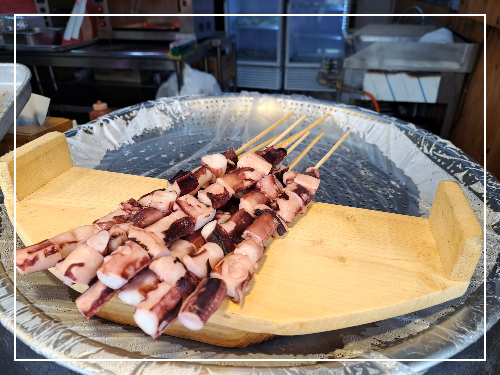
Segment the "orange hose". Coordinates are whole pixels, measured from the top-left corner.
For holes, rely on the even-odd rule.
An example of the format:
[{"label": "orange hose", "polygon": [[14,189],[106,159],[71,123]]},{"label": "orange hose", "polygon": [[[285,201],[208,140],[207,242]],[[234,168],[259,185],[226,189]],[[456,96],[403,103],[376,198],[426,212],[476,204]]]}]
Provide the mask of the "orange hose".
[{"label": "orange hose", "polygon": [[368,92],[364,91],[363,90],[363,94],[369,97],[372,101],[375,107],[376,112],[379,113],[380,113],[380,109],[377,101],[373,95]]}]

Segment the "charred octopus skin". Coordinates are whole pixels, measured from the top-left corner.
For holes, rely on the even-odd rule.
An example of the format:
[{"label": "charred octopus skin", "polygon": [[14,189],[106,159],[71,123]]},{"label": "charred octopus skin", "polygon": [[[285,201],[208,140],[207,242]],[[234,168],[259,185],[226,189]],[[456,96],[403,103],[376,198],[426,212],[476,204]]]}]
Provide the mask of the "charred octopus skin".
[{"label": "charred octopus skin", "polygon": [[118,298],[128,305],[136,306],[145,299],[148,293],[156,288],[160,281],[154,272],[149,269],[144,269],[131,279],[123,288],[118,294]]},{"label": "charred octopus skin", "polygon": [[231,252],[235,250],[235,244],[226,231],[216,220],[215,220],[205,225],[201,232],[203,236],[207,242],[211,242],[216,244],[223,250],[224,256]]},{"label": "charred octopus skin", "polygon": [[198,193],[198,200],[208,206],[212,206],[215,210],[223,206],[228,202],[231,197],[229,190],[224,186],[218,183],[214,183]]},{"label": "charred octopus skin", "polygon": [[198,252],[192,255],[185,255],[182,261],[188,270],[194,274],[201,279],[209,276],[212,269],[224,256],[224,253],[221,247],[215,243],[208,242],[200,248]]},{"label": "charred octopus skin", "polygon": [[241,236],[246,228],[253,223],[254,219],[246,210],[240,209],[233,215],[231,217],[226,223],[221,224],[221,226],[226,232],[233,242],[237,243],[241,242]]},{"label": "charred octopus skin", "polygon": [[117,224],[121,224],[126,222],[136,213],[141,210],[142,206],[134,199],[129,200],[121,203],[118,209],[97,220],[93,224],[99,229],[104,230],[108,230],[113,226]]},{"label": "charred octopus skin", "polygon": [[110,288],[105,285],[97,279],[94,280],[90,287],[75,300],[77,307],[82,314],[88,319],[89,319],[100,311],[103,306],[114,296],[117,290]]},{"label": "charred octopus skin", "polygon": [[182,304],[182,297],[178,291],[173,287],[163,282],[158,285],[156,289],[148,293],[146,299],[139,303],[136,308],[134,315],[134,319],[138,326],[146,333],[155,339],[159,336],[177,320],[177,316]]},{"label": "charred octopus skin", "polygon": [[273,169],[274,168],[287,156],[287,152],[286,149],[282,148],[275,148],[274,146],[270,146],[265,149],[266,150],[261,151],[257,151],[255,154],[262,157],[265,160],[272,165]]},{"label": "charred octopus skin", "polygon": [[227,289],[226,284],[223,280],[216,278],[208,278],[201,281],[195,292],[190,295],[184,302],[178,315],[178,318],[182,325],[191,330],[197,331],[203,328],[208,319],[220,306],[227,295]]},{"label": "charred octopus skin", "polygon": [[114,252],[104,259],[102,265],[97,271],[97,276],[102,283],[113,289],[119,289],[125,285],[128,281],[143,269],[147,267],[151,263],[151,259],[147,252],[139,245],[132,241],[128,241],[122,246],[121,246]]},{"label": "charred octopus skin", "polygon": [[107,253],[107,249],[110,235],[108,231],[102,230],[91,237],[84,243],[80,245],[66,258],[61,262],[57,264],[56,273],[66,285],[71,285],[75,283],[87,285],[95,278],[97,270],[103,263],[104,257]]}]

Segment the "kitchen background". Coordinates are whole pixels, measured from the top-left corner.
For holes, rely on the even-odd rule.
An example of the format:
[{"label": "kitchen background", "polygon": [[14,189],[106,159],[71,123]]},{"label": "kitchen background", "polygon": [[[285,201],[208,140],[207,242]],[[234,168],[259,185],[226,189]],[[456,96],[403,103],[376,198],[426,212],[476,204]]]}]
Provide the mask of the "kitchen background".
[{"label": "kitchen background", "polygon": [[[488,51],[486,65],[488,81],[499,82],[500,26],[500,4],[492,1],[454,0],[387,0],[374,2],[367,0],[271,0],[264,2],[236,0],[214,1],[179,1],[88,0],[86,13],[98,15],[85,18],[80,35],[81,48],[57,52],[46,49],[41,53],[28,48],[18,49],[17,61],[28,66],[33,73],[32,91],[50,98],[49,116],[75,119],[78,124],[86,123],[93,104],[102,99],[112,110],[156,98],[160,87],[176,69],[180,72],[184,63],[215,76],[223,91],[239,91],[244,90],[274,93],[301,94],[375,109],[374,103],[362,91],[373,91],[381,112],[412,122],[447,139],[484,165],[483,73],[483,47]],[[500,94],[495,85],[489,85],[486,92],[488,125],[486,135],[487,169],[496,176],[500,176],[499,130],[498,126]],[[3,14],[19,13],[58,14],[71,13],[74,1],[68,0],[37,0],[33,1],[3,1],[0,10]],[[192,38],[203,48],[174,67],[158,58],[169,48],[166,41]],[[442,27],[450,29],[452,36],[446,47],[454,44],[452,52],[435,46],[431,49],[413,50],[401,42],[414,42],[427,33]],[[253,14],[375,14],[368,17],[313,17],[255,16],[188,17],[181,13]],[[59,43],[69,17],[42,16],[26,21],[26,27],[60,29],[55,45]],[[109,17],[107,13],[180,13],[179,17]],[[432,16],[438,14],[487,13],[486,41],[484,37],[482,17]],[[34,41],[35,35],[19,36],[17,44],[50,43],[42,40]],[[13,44],[12,31],[3,26],[3,43]],[[0,62],[12,61],[12,50],[0,50]],[[407,92],[413,85],[422,86],[422,92]],[[407,14],[407,16],[376,16],[376,14]],[[393,54],[383,55],[388,49]]]}]

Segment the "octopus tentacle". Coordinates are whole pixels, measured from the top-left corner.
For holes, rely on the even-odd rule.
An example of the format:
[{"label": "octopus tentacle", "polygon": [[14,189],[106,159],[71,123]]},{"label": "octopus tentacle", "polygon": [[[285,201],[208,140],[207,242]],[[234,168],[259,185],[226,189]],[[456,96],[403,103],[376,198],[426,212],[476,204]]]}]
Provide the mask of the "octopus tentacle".
[{"label": "octopus tentacle", "polygon": [[166,283],[159,283],[157,288],[149,293],[144,301],[140,302],[137,306],[133,317],[138,326],[146,333],[155,339],[159,336],[176,321],[178,312],[182,304],[182,297],[176,289]]},{"label": "octopus tentacle", "polygon": [[108,287],[101,282],[97,278],[91,285],[91,286],[75,300],[77,307],[82,314],[88,319],[89,319],[99,312],[104,305],[113,297],[117,290]]},{"label": "octopus tentacle", "polygon": [[182,325],[191,330],[199,330],[203,328],[208,319],[220,306],[227,294],[227,288],[224,280],[216,278],[209,278],[202,280],[196,289],[183,303],[178,316],[179,321]]},{"label": "octopus tentacle", "polygon": [[148,293],[156,288],[160,281],[157,277],[152,271],[148,269],[144,269],[131,279],[123,288],[118,294],[118,298],[128,305],[136,306],[145,299]]}]

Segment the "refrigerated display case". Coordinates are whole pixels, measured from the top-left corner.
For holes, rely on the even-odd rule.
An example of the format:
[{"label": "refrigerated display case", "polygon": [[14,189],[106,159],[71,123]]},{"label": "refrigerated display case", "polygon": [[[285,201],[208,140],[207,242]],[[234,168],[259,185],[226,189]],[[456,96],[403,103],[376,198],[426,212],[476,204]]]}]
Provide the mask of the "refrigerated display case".
[{"label": "refrigerated display case", "polygon": [[237,87],[248,88],[278,90],[282,89],[282,73],[284,16],[246,16],[242,14],[283,14],[285,9],[284,0],[266,0],[265,2],[253,0],[225,0],[225,14],[241,14],[237,16],[229,16],[225,17],[226,30],[236,35],[237,57]]},{"label": "refrigerated display case", "polygon": [[349,0],[289,0],[287,14],[317,14],[317,16],[288,16],[286,26],[285,78],[284,89],[296,91],[336,91],[334,89],[319,85],[316,80],[322,65],[322,61],[327,60],[332,64],[339,67],[339,80],[341,76],[340,68],[344,57],[344,38],[346,26],[346,16],[349,6]]}]

